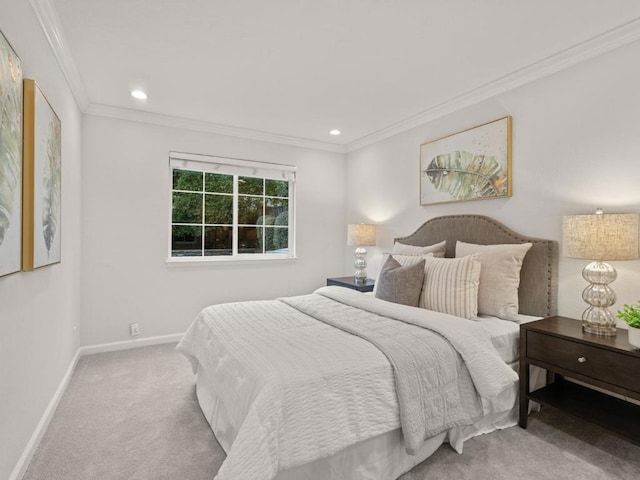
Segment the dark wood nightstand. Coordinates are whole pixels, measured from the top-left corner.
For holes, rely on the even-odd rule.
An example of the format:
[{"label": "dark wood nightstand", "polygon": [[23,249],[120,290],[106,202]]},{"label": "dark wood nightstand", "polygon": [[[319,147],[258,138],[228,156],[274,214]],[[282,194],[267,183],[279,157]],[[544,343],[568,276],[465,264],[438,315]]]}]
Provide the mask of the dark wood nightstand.
[{"label": "dark wood nightstand", "polygon": [[327,286],[339,286],[348,288],[356,290],[362,292],[370,292],[374,290],[375,280],[367,278],[366,280],[362,281],[358,281],[357,281],[353,276],[349,277],[327,278]]},{"label": "dark wood nightstand", "polygon": [[[616,337],[600,337],[582,332],[581,321],[555,316],[524,324],[520,326],[520,397],[519,426],[527,428],[528,400],[556,408],[606,429],[640,446],[640,406],[566,380],[565,376],[596,387],[640,401],[640,351],[634,351],[629,344],[626,330],[618,328]],[[548,386],[529,392],[529,365],[535,365],[547,370]]]}]

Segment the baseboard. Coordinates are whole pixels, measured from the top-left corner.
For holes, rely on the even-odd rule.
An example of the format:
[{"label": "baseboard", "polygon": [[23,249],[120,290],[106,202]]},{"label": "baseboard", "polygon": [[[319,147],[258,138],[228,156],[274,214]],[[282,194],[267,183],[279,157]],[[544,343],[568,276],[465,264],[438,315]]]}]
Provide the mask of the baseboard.
[{"label": "baseboard", "polygon": [[80,347],[77,351],[51,400],[48,405],[15,467],[8,480],[20,480],[24,475],[35,452],[43,436],[68,385],[80,357],[91,354],[123,350],[146,346],[177,342],[184,336],[184,333],[175,334],[160,336],[117,342],[88,346]]},{"label": "baseboard", "polygon": [[16,465],[8,480],[20,480],[24,475],[34,454],[36,451],[41,440],[68,385],[76,366],[80,356],[80,350],[78,350],[74,356],[70,364],[57,389],[44,412],[30,439]]},{"label": "baseboard", "polygon": [[123,350],[147,346],[167,343],[178,342],[185,333],[177,333],[179,334],[174,334],[122,341],[88,346],[79,347],[80,356],[90,355],[91,354],[100,353]]}]

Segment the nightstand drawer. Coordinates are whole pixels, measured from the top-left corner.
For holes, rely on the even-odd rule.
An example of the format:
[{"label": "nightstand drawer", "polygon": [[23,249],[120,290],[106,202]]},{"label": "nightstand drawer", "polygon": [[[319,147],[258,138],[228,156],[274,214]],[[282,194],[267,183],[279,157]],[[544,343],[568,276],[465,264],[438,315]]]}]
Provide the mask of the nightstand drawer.
[{"label": "nightstand drawer", "polygon": [[527,335],[527,356],[532,359],[541,361],[554,366],[614,385],[638,392],[640,392],[640,358],[623,353],[590,346],[568,340],[530,331]]}]

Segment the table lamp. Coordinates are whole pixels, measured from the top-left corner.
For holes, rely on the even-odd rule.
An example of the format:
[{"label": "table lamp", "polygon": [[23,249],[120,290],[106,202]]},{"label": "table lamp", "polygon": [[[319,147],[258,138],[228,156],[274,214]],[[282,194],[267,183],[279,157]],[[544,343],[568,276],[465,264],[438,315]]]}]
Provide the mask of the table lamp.
[{"label": "table lamp", "polygon": [[582,215],[569,215],[563,217],[563,252],[565,257],[595,260],[583,268],[582,276],[589,284],[582,293],[582,297],[589,306],[582,315],[583,332],[604,336],[616,336],[616,320],[608,308],[616,302],[616,295],[609,286],[617,277],[616,269],[605,261],[629,260],[638,259],[638,243],[639,227],[638,214],[606,214],[599,208],[594,214]]},{"label": "table lamp", "polygon": [[355,280],[359,282],[364,282],[367,277],[366,268],[367,264],[366,259],[366,250],[365,246],[376,246],[376,234],[375,225],[362,223],[360,224],[348,224],[348,246],[356,246],[355,253],[356,258],[354,262],[355,271],[354,276]]}]

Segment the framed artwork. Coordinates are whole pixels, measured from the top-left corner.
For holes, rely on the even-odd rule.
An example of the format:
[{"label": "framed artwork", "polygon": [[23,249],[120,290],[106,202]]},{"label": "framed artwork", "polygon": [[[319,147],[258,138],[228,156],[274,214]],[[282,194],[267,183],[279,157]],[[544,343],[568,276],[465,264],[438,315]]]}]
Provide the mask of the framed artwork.
[{"label": "framed artwork", "polygon": [[512,193],[511,161],[511,117],[508,116],[497,120],[434,140],[421,145],[420,156],[420,205],[426,205],[473,200],[510,197]]},{"label": "framed artwork", "polygon": [[0,33],[0,276],[5,275],[19,271],[21,266],[21,232],[22,170],[22,131],[23,97],[22,68],[21,61],[1,31]]},{"label": "framed artwork", "polygon": [[24,79],[24,157],[23,190],[23,247],[22,270],[26,271],[61,262],[61,122],[34,80]]}]

